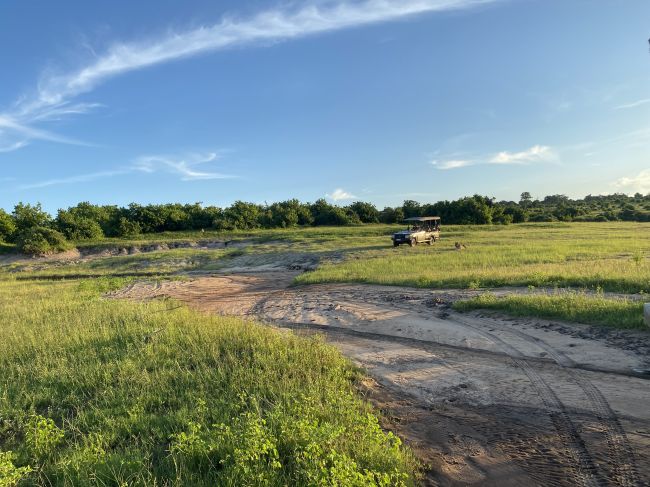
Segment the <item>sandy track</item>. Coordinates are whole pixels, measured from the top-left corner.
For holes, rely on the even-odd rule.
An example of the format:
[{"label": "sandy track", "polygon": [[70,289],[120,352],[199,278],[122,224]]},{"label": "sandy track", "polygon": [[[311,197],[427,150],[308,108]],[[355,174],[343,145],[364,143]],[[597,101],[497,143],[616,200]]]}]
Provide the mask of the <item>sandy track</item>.
[{"label": "sandy track", "polygon": [[439,485],[650,485],[650,383],[643,371],[648,368],[649,339],[645,334],[616,331],[608,332],[588,327],[572,327],[540,320],[510,320],[453,313],[447,303],[468,293],[463,291],[434,291],[362,285],[321,285],[293,288],[288,286],[297,272],[278,271],[197,278],[189,281],[134,284],[112,295],[119,298],[144,299],[169,296],[208,312],[253,316],[300,333],[321,333],[369,373],[376,382],[367,384],[366,392],[391,420],[386,426],[399,432],[432,467],[428,481]]}]

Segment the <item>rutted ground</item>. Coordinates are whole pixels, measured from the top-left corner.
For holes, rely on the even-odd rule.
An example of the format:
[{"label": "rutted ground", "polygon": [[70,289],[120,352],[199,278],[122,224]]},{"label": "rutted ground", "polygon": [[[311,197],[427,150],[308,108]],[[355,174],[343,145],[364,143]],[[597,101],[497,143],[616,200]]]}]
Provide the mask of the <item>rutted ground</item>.
[{"label": "rutted ground", "polygon": [[368,381],[365,392],[393,419],[385,426],[396,429],[432,466],[429,481],[444,485],[647,485],[650,481],[650,389],[646,372],[650,366],[650,341],[644,333],[566,325],[536,319],[516,320],[454,313],[448,305],[454,300],[476,294],[472,291],[433,291],[394,287],[337,284],[291,287],[294,276],[314,263],[304,255],[278,263],[261,260],[250,267],[249,259],[244,259],[226,274],[198,276],[189,280],[157,283],[138,282],[116,293],[112,297],[138,299],[171,297],[208,312],[252,316],[300,333],[320,332],[366,370],[376,382]]}]

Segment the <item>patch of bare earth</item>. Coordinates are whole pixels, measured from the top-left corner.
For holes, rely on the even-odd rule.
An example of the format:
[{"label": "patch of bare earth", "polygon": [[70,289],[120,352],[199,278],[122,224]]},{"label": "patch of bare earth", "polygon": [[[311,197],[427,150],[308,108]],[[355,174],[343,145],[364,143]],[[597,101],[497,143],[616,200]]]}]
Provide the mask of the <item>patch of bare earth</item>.
[{"label": "patch of bare earth", "polygon": [[322,333],[346,355],[369,372],[371,379],[361,385],[361,391],[385,413],[385,428],[393,430],[409,443],[424,462],[430,465],[426,480],[431,485],[557,486],[650,485],[650,385],[644,372],[648,367],[650,341],[647,334],[564,324],[533,319],[505,319],[497,316],[461,315],[450,310],[449,301],[470,295],[470,291],[436,291],[365,285],[324,285],[289,287],[297,272],[277,269],[269,272],[206,276],[183,282],[136,283],[112,295],[118,298],[143,299],[171,297],[203,311],[255,317],[298,333]]}]

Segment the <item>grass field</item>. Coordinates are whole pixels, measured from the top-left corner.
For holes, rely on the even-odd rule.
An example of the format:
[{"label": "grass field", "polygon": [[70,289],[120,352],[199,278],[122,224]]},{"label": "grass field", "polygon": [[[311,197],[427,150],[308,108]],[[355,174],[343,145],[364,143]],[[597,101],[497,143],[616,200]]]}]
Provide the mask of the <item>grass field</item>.
[{"label": "grass field", "polygon": [[[395,436],[382,432],[371,409],[355,394],[354,383],[360,375],[337,351],[316,339],[301,338],[238,319],[203,315],[166,301],[138,303],[100,299],[100,293],[144,276],[178,279],[188,271],[214,271],[230,265],[262,265],[287,256],[310,257],[321,263],[315,271],[300,274],[295,283],[355,282],[437,288],[486,288],[506,286],[568,287],[600,291],[496,297],[490,293],[456,304],[458,310],[489,309],[520,316],[536,316],[627,328],[642,328],[640,301],[608,297],[601,292],[638,293],[650,291],[650,223],[582,223],[443,228],[443,239],[432,246],[392,248],[389,235],[399,227],[378,225],[241,232],[233,234],[172,234],[147,236],[137,241],[84,242],[86,248],[125,248],[154,242],[236,240],[243,247],[214,249],[185,248],[74,261],[15,260],[8,245],[1,248],[0,289],[0,486],[25,485],[412,485],[417,464]],[[468,248],[455,251],[456,240]]]},{"label": "grass field", "polygon": [[635,301],[623,298],[607,298],[601,295],[589,295],[578,292],[564,292],[545,295],[511,295],[500,297],[487,293],[469,300],[458,301],[454,303],[454,310],[463,311],[482,309],[503,312],[512,316],[531,316],[590,324],[603,325],[616,328],[629,329],[643,329],[647,328],[643,322],[643,305],[641,301]]},{"label": "grass field", "polygon": [[415,461],[394,435],[382,432],[371,409],[357,397],[353,386],[358,374],[336,350],[316,339],[301,338],[237,319],[202,315],[164,301],[137,303],[100,299],[99,293],[125,284],[123,280],[107,278],[64,282],[0,281],[0,308],[3,317],[0,329],[0,486],[25,485],[171,485],[410,485],[414,482]]},{"label": "grass field", "polygon": [[[386,237],[366,239],[367,243],[383,244],[383,248],[370,248],[361,252],[353,252],[343,262],[326,264],[314,272],[303,274],[296,282],[304,284],[331,282],[356,282],[434,288],[485,288],[511,286],[576,287],[630,293],[649,292],[650,285],[650,224],[636,223],[585,223],[561,224],[526,224],[506,226],[460,227],[443,228],[442,240],[432,246],[388,248],[390,242]],[[467,248],[457,252],[453,245],[456,241],[464,243]]]}]

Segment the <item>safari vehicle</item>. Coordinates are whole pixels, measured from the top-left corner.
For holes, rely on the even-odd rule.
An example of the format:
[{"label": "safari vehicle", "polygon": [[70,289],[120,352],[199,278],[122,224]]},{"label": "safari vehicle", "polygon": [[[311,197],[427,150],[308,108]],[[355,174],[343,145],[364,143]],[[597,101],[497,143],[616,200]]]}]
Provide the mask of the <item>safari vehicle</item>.
[{"label": "safari vehicle", "polygon": [[407,225],[407,229],[398,232],[392,235],[393,246],[396,247],[402,244],[407,244],[413,246],[419,243],[426,243],[429,245],[440,239],[440,217],[434,216],[430,217],[414,217],[403,220]]}]

